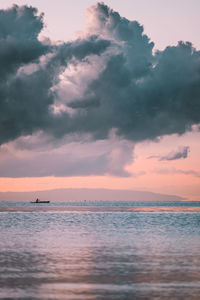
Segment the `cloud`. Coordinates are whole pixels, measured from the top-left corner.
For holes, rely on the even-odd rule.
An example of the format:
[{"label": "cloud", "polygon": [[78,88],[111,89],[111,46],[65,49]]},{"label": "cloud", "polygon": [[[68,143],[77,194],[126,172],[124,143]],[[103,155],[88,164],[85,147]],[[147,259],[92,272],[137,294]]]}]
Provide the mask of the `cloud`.
[{"label": "cloud", "polygon": [[189,154],[190,149],[187,145],[186,147],[180,148],[179,150],[175,151],[173,151],[167,154],[168,155],[161,156],[159,160],[161,161],[168,160],[168,161],[173,160],[182,159],[182,158],[184,159],[188,157],[188,152]]},{"label": "cloud", "polygon": [[181,159],[184,159],[188,157],[188,154],[190,150],[190,147],[186,146],[182,147],[179,147],[179,149],[175,151],[172,151],[165,155],[155,155],[148,157],[149,159],[154,158],[158,158],[160,162],[161,161],[169,161]]},{"label": "cloud", "polygon": [[[39,15],[35,8],[16,5],[9,9],[0,11],[0,42],[1,46],[0,55],[1,75],[0,94],[1,98],[0,111],[1,144],[23,135],[29,135],[40,130],[59,138],[72,133],[83,135],[89,133],[94,140],[108,138],[111,130],[116,128],[116,134],[127,140],[138,141],[149,139],[154,139],[161,135],[176,133],[181,134],[190,129],[193,124],[200,122],[200,75],[199,71],[200,63],[200,52],[194,49],[190,43],[179,42],[177,46],[169,46],[163,51],[153,52],[154,43],[143,33],[143,28],[138,22],[129,20],[121,16],[102,3],[98,3],[89,9],[88,23],[80,39],[67,43],[54,44],[49,42],[49,44],[39,41],[38,36],[43,27],[43,15]],[[77,86],[77,73],[71,75],[71,84],[66,94],[60,93],[65,83],[61,77],[71,65],[80,70],[84,63],[87,71],[84,86],[84,90]],[[96,70],[94,80],[87,72],[92,69]],[[58,108],[59,113],[55,113],[54,107]],[[77,87],[80,93],[74,93]],[[98,55],[100,60],[95,59]]]},{"label": "cloud", "polygon": [[109,140],[92,141],[88,141],[86,137],[84,142],[74,141],[70,138],[55,143],[51,138],[41,133],[33,136],[21,137],[14,141],[0,147],[0,177],[21,177],[66,176],[83,176],[96,175],[100,176],[106,174],[111,176],[130,177],[130,176],[135,177],[143,175],[143,172],[135,173],[131,174],[126,170],[126,166],[132,162],[134,145],[131,143],[123,140],[119,140],[116,136],[112,135]]},{"label": "cloud", "polygon": [[[59,81],[59,76],[67,66],[70,61],[75,64],[87,58],[88,55],[99,55],[109,46],[110,42],[106,40],[101,40],[95,36],[91,36],[84,40],[77,40],[70,43],[64,43],[57,45],[50,44],[48,45],[39,41],[38,36],[43,27],[43,15],[39,15],[36,9],[31,7],[14,5],[13,7],[6,10],[0,10],[0,76],[1,80],[0,85],[0,95],[1,99],[0,106],[0,144],[13,140],[22,135],[28,135],[38,130],[51,131],[52,124],[62,126],[63,121],[58,123],[55,119],[55,115],[51,112],[51,107],[54,103],[56,98],[56,94],[53,90],[54,85]],[[62,118],[67,122],[70,117],[65,114]]]},{"label": "cloud", "polygon": [[153,169],[152,172],[158,174],[178,174],[191,175],[199,178],[200,176],[200,172],[195,170],[185,170],[173,168],[163,168],[159,169]]},{"label": "cloud", "polygon": [[199,71],[200,61],[200,52],[196,51],[190,43],[179,42],[177,46],[169,46],[163,51],[158,51],[153,55],[153,44],[143,32],[143,27],[134,21],[130,21],[124,18],[104,5],[100,3],[90,9],[90,14],[92,14],[92,24],[89,28],[88,32],[96,31],[99,36],[108,38],[115,42],[118,46],[118,52],[112,51],[106,63],[105,69],[101,72],[98,78],[91,82],[81,98],[73,100],[71,106],[77,113],[79,124],[81,124],[81,132],[91,132],[95,138],[106,137],[111,128],[116,128],[117,134],[126,139],[137,141],[148,139],[154,139],[161,135],[177,133],[181,134],[190,129],[191,125],[200,121],[199,115],[200,107],[200,75]]},{"label": "cloud", "polygon": [[[26,161],[28,166],[33,169],[32,175],[22,162],[26,158],[14,157],[12,161],[15,167],[14,176],[30,176],[37,175],[36,161],[43,162],[44,168],[41,172],[41,176],[52,174],[58,176],[72,174],[112,174],[123,176],[130,176],[124,168],[132,157],[133,144],[145,140],[151,140],[167,134],[182,134],[191,129],[193,124],[200,124],[200,53],[188,42],[180,42],[175,46],[170,46],[162,51],[154,51],[154,44],[144,32],[143,27],[136,21],[131,21],[122,17],[103,3],[98,3],[89,8],[86,25],[77,40],[57,43],[47,40],[38,39],[44,25],[44,14],[39,14],[36,8],[16,5],[6,10],[0,10],[0,146],[27,137],[34,139],[39,132],[49,137],[52,147],[59,141],[66,141],[66,148],[62,153],[52,148],[48,154],[48,144],[43,152],[39,152],[34,148],[35,153],[30,154]],[[69,158],[67,163],[63,166],[62,162],[68,154],[67,147],[69,142],[67,137],[71,137],[74,148],[81,142],[87,136],[88,147],[92,147],[91,159],[83,157],[83,161]],[[163,160],[171,160],[187,157],[189,149],[187,147],[159,159]],[[113,142],[110,134],[114,131],[120,146],[115,144],[108,149],[106,145]],[[12,176],[3,164],[1,175]],[[95,151],[104,142],[105,151]],[[8,159],[7,166],[11,167]]]},{"label": "cloud", "polygon": [[[43,14],[38,15],[37,9],[32,7],[22,6],[13,5],[12,8],[5,10],[0,10],[0,75],[1,83],[8,78],[8,76],[14,74],[21,65],[30,63],[37,60],[42,55],[48,52],[48,46],[41,43],[38,39],[38,35],[43,27]],[[7,84],[4,81],[3,84]]]}]

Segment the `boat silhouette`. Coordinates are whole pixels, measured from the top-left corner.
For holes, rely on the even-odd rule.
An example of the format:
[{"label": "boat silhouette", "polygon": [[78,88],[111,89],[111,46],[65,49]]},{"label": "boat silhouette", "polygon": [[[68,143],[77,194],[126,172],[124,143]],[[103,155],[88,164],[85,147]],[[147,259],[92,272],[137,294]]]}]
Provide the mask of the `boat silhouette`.
[{"label": "boat silhouette", "polygon": [[50,201],[46,200],[48,201],[42,200],[41,200],[37,198],[36,201],[30,202],[33,203],[50,203]]}]

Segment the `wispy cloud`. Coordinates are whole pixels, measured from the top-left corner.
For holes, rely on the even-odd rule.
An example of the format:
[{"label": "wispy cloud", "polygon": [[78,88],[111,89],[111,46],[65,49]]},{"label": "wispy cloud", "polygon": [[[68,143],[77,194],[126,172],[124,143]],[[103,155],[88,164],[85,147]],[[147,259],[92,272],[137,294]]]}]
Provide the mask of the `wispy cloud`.
[{"label": "wispy cloud", "polygon": [[188,154],[190,150],[190,147],[189,146],[185,146],[183,147],[179,147],[179,149],[174,151],[172,151],[165,155],[153,155],[148,157],[148,159],[155,158],[156,158],[160,161],[169,161],[181,159],[184,159],[188,157]]},{"label": "wispy cloud", "polygon": [[185,170],[173,168],[161,168],[159,169],[152,169],[151,171],[152,173],[161,174],[180,174],[191,175],[196,177],[200,177],[200,173],[199,171],[188,169],[190,170]]}]

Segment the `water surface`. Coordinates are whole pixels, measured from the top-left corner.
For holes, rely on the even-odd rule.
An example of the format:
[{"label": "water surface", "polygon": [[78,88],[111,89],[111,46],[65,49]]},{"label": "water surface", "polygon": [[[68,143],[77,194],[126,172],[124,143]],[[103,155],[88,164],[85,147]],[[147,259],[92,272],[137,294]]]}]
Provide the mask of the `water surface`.
[{"label": "water surface", "polygon": [[200,291],[200,223],[199,202],[155,202],[122,202],[58,203],[42,204],[38,205],[27,203],[5,203],[0,203],[0,273],[0,299],[7,299],[145,299],[199,299]]}]

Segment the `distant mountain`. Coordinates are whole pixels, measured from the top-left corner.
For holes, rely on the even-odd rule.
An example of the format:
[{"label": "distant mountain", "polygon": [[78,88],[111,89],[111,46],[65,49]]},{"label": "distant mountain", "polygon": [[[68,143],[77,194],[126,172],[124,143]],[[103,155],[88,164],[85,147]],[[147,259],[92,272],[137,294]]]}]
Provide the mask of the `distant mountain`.
[{"label": "distant mountain", "polygon": [[85,201],[83,200],[90,201],[180,201],[185,199],[181,197],[173,195],[160,194],[151,192],[144,191],[124,190],[99,189],[57,189],[55,190],[40,191],[30,192],[0,192],[0,201],[23,201],[23,202],[36,200],[34,199],[39,198],[42,200],[49,200],[53,202],[58,202],[81,201]]}]

